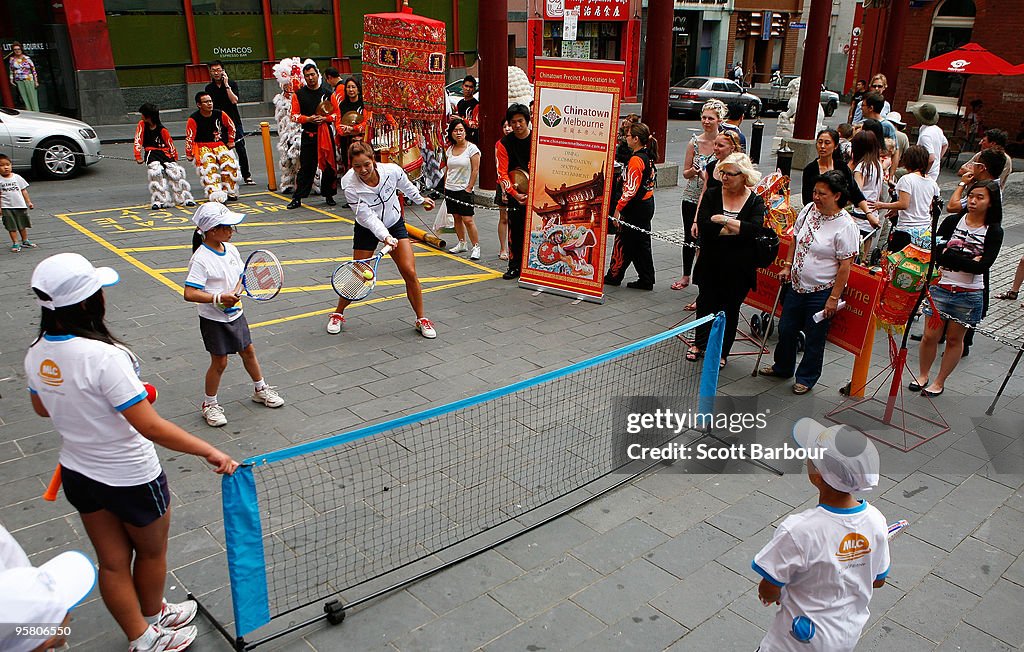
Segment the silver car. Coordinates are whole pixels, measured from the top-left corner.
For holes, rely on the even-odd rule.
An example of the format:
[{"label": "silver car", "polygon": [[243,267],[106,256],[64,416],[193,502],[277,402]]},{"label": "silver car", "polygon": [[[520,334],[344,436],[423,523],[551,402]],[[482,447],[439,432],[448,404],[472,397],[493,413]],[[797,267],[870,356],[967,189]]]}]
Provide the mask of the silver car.
[{"label": "silver car", "polygon": [[718,99],[727,104],[737,101],[744,105],[747,117],[754,118],[761,112],[761,101],[755,96],[746,92],[732,80],[720,77],[688,77],[670,87],[669,92],[669,115],[682,113],[699,115],[704,104],[711,99]]},{"label": "silver car", "polygon": [[63,179],[71,177],[84,167],[99,162],[101,143],[94,129],[84,122],[57,115],[6,108],[0,108],[0,151],[11,157],[15,169],[32,169],[37,173],[49,179]]}]

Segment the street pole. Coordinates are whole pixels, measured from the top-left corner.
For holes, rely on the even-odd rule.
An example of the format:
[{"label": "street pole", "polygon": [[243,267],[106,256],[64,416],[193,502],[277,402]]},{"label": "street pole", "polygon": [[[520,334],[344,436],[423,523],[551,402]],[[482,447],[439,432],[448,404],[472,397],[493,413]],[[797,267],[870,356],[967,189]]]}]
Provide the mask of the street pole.
[{"label": "street pole", "polygon": [[748,154],[754,164],[759,164],[760,161],[763,135],[765,124],[758,115],[758,117],[752,126],[752,130]]},{"label": "street pole", "polygon": [[901,59],[907,24],[910,0],[893,0],[889,10],[889,18],[881,61],[881,72],[886,75],[888,85],[894,93],[901,68]]},{"label": "street pole", "polygon": [[831,0],[810,0],[810,11],[807,21],[806,36],[797,113],[794,129],[794,138],[798,140],[814,140],[817,123],[817,111],[820,100],[820,91],[825,72],[828,38],[830,27],[832,4]]},{"label": "street pole", "polygon": [[484,89],[480,97],[480,147],[482,152],[479,181],[481,189],[492,190],[496,187],[497,175],[495,154],[495,145],[503,134],[501,128],[507,107],[508,95],[508,0],[478,0],[479,32],[478,42],[480,65],[480,88]]},{"label": "street pole", "polygon": [[646,51],[644,73],[644,87],[642,109],[642,120],[660,140],[658,163],[664,162],[667,144],[668,96],[670,82],[672,58],[666,54],[672,52],[674,5],[673,0],[649,0],[647,18]]}]

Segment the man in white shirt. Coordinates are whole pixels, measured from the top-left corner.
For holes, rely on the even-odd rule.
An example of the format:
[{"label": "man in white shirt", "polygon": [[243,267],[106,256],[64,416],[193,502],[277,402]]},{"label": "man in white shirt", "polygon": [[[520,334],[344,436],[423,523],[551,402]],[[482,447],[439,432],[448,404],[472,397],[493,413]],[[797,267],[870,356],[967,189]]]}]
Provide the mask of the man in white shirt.
[{"label": "man in white shirt", "polygon": [[921,124],[919,131],[918,145],[925,147],[929,153],[929,165],[927,175],[934,181],[938,182],[941,160],[948,147],[948,142],[941,128],[937,126],[939,118],[936,106],[927,102],[916,107],[912,112]]}]

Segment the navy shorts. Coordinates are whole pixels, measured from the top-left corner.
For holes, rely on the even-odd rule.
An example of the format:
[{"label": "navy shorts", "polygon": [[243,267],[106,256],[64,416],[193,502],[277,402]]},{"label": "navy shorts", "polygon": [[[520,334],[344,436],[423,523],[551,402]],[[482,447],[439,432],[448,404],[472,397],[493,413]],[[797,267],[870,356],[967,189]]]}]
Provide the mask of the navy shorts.
[{"label": "navy shorts", "polygon": [[110,486],[62,466],[62,480],[65,496],[78,512],[85,514],[94,513],[104,509],[112,513],[123,522],[136,527],[145,527],[165,514],[169,508],[170,498],[166,475],[162,470],[156,479],[145,484],[132,486]]},{"label": "navy shorts", "polygon": [[[357,251],[363,250],[368,251],[375,251],[380,242],[372,231],[357,223],[354,225],[353,240],[353,249]],[[404,239],[408,239],[409,235],[403,218],[400,218],[395,224],[388,228],[388,231],[391,236],[399,240]]]}]

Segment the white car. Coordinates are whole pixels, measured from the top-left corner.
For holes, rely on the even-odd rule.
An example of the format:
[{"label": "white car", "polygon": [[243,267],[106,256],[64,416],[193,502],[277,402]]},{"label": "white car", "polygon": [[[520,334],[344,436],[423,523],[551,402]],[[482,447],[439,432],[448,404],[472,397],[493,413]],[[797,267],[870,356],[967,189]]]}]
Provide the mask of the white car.
[{"label": "white car", "polygon": [[99,162],[101,143],[94,129],[84,122],[58,115],[5,108],[0,108],[0,151],[11,157],[14,169],[32,169],[37,173],[49,179],[66,179],[74,175],[86,166]]}]

